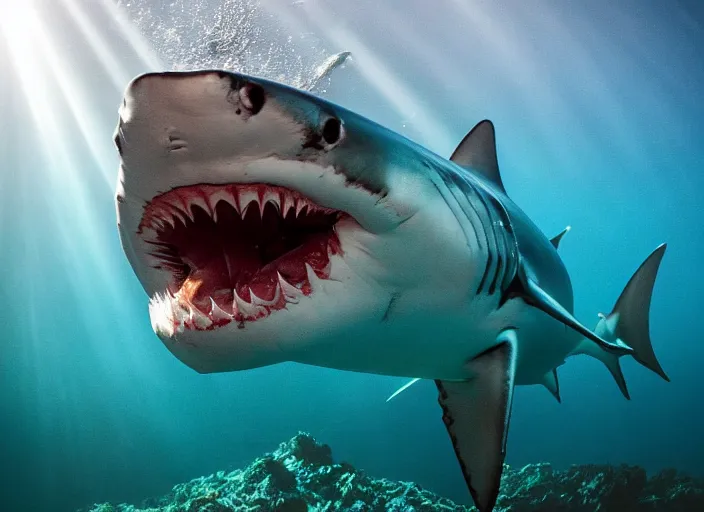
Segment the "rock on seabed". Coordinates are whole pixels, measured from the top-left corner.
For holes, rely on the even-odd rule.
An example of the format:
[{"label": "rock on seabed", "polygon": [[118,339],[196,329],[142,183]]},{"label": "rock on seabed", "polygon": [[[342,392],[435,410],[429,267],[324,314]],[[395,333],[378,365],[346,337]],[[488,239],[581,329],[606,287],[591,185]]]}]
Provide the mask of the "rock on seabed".
[{"label": "rock on seabed", "polygon": [[[257,459],[244,469],[204,476],[176,486],[166,496],[148,500],[138,507],[131,505],[98,504],[78,512],[256,512],[409,511],[475,511],[475,508],[458,505],[412,483],[375,479],[346,463],[334,463],[330,446],[318,443],[311,435],[300,433],[273,452]],[[644,469],[634,466],[584,465],[561,471],[553,470],[549,464],[530,464],[518,470],[505,466],[500,495],[495,512],[641,512],[649,511],[684,512],[704,512],[704,482],[680,475],[674,470],[666,470],[648,479]]]}]

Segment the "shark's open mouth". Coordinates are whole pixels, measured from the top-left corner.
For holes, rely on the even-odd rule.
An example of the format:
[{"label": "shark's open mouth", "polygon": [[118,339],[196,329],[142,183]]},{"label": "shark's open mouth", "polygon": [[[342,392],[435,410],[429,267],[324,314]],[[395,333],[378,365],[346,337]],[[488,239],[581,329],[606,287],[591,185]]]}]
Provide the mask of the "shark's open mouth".
[{"label": "shark's open mouth", "polygon": [[187,329],[208,330],[236,321],[243,328],[245,322],[263,318],[311,293],[310,278],[328,279],[330,271],[330,256],[340,253],[339,241],[335,232],[335,224],[345,213],[317,205],[299,193],[282,187],[260,184],[234,184],[230,185],[199,185],[177,188],[156,197],[146,207],[138,233],[151,248],[154,268],[170,271],[172,277],[165,293],[152,299],[160,330],[178,332]]}]

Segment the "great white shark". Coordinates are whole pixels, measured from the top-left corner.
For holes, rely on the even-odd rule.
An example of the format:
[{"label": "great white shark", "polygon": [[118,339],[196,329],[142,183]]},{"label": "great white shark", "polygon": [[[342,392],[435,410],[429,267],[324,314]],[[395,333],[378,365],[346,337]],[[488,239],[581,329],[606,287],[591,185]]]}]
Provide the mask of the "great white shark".
[{"label": "great white shark", "polygon": [[243,370],[290,361],[351,371],[435,380],[446,427],[471,495],[480,512],[494,509],[504,460],[514,386],[543,384],[560,400],[556,369],[571,355],[587,353],[605,362],[625,396],[629,396],[618,359],[627,354],[667,380],[654,354],[649,333],[651,292],[666,245],[657,247],[628,282],[610,314],[601,316],[593,331],[573,317],[573,292],[568,272],[556,249],[563,234],[549,240],[508,196],[499,173],[493,124],[485,119],[474,127],[448,160],[355,113],[303,91],[260,78],[217,70],[151,73],[134,78],[126,90],[114,139],[121,158],[116,197],[118,224],[124,252],[147,293],[152,327],[165,346],[186,365],[201,373]]}]

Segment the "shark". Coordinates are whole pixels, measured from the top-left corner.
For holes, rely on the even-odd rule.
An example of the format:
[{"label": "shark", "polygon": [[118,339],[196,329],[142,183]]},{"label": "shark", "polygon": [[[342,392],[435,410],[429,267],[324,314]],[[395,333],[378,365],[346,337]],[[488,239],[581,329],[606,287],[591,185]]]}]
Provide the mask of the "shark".
[{"label": "shark", "polygon": [[125,254],[149,298],[149,316],[153,330],[173,356],[198,373],[239,371],[287,362],[373,374],[432,380],[437,386],[442,418],[471,496],[480,512],[492,511],[498,498],[515,386],[540,384],[560,400],[557,370],[571,355],[588,354],[605,363],[627,398],[628,392],[619,361],[628,355],[668,381],[654,353],[649,331],[649,314],[654,283],[666,246],[657,247],[632,276],[609,314],[601,314],[593,330],[575,318],[571,278],[557,250],[564,232],[549,239],[508,196],[499,171],[494,124],[484,119],[471,130],[448,159],[360,115],[310,93],[266,79],[217,69],[143,74],[128,84],[120,109],[114,142],[121,157],[115,197],[119,235]]}]

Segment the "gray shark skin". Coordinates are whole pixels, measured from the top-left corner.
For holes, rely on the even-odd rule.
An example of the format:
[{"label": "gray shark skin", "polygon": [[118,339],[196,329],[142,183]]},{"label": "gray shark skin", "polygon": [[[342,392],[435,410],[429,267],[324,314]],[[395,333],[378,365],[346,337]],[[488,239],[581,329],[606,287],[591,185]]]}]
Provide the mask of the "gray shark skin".
[{"label": "gray shark skin", "polygon": [[491,511],[496,503],[515,385],[543,384],[560,401],[556,368],[572,355],[587,353],[603,361],[628,397],[618,358],[628,355],[667,379],[653,353],[649,333],[650,298],[665,245],[658,247],[633,275],[610,315],[602,315],[593,332],[573,317],[573,294],[569,275],[556,249],[565,231],[550,241],[506,194],[498,169],[493,124],[483,120],[465,137],[449,161],[361,116],[305,92],[268,80],[215,70],[147,74],[134,79],[125,93],[115,140],[121,159],[116,198],[119,231],[124,251],[150,299],[149,311],[153,329],[173,355],[200,373],[243,370],[288,361],[352,371],[436,380],[444,421],[472,497],[481,512]]}]

